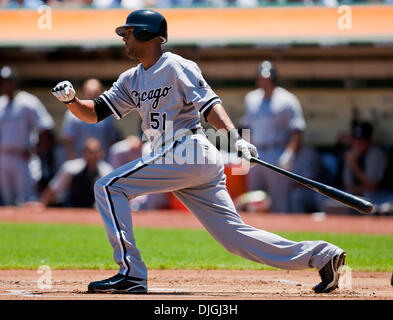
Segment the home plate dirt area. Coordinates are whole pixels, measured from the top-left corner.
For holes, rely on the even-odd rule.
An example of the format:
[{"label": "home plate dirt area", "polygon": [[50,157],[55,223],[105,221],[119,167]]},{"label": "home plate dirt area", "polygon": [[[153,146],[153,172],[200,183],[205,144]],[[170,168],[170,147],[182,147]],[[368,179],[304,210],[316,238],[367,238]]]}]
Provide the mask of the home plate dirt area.
[{"label": "home plate dirt area", "polygon": [[[8,270],[0,270],[0,300],[106,300],[110,299],[153,300],[259,300],[267,299],[280,300],[296,299],[307,300],[313,299],[378,300],[393,300],[393,287],[391,283],[391,272],[362,272],[352,271],[351,287],[343,282],[343,287],[329,294],[315,294],[311,288],[321,280],[316,270],[293,271],[279,270],[149,270],[148,294],[139,295],[87,294],[87,286],[89,282],[106,278],[115,274],[117,270],[52,270],[52,283],[46,288],[38,287],[39,270]],[[261,229],[279,231],[347,232],[377,234],[392,234],[392,217],[358,216],[284,215],[263,215],[241,214],[245,222]],[[99,215],[95,210],[56,209],[38,210],[4,207],[0,211],[0,221],[50,223],[103,224]],[[191,214],[174,211],[149,211],[132,213],[134,226],[184,228],[202,228],[199,223]]]},{"label": "home plate dirt area", "polygon": [[53,270],[51,288],[45,289],[38,289],[37,282],[39,275],[36,270],[0,270],[0,299],[35,300],[39,299],[50,300],[65,299],[76,300],[125,299],[140,300],[178,300],[192,299],[199,300],[211,299],[215,300],[292,299],[359,299],[363,300],[376,299],[393,299],[393,292],[390,282],[390,275],[386,272],[352,272],[352,289],[339,289],[329,294],[314,294],[311,287],[320,281],[318,273],[314,271],[238,270],[149,270],[149,289],[146,295],[86,294],[88,282],[112,276],[117,271],[113,270]]}]

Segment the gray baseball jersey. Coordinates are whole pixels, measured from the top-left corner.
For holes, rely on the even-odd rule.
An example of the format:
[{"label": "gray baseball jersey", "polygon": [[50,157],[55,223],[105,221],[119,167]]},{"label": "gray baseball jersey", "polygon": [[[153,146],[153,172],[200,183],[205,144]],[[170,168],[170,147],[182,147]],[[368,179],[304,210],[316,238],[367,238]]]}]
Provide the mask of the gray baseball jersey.
[{"label": "gray baseball jersey", "polygon": [[145,70],[142,64],[123,73],[109,91],[104,92],[101,97],[108,105],[116,119],[120,119],[136,108],[142,119],[142,130],[151,143],[153,149],[157,148],[159,141],[166,135],[174,134],[180,129],[188,129],[201,128],[200,116],[205,114],[214,104],[221,101],[204,79],[198,66],[193,62],[170,52],[165,52],[153,67]]},{"label": "gray baseball jersey", "polygon": [[[95,194],[97,207],[103,219],[108,238],[114,251],[114,258],[120,268],[119,273],[142,279],[147,279],[147,269],[137,248],[132,229],[132,218],[130,214],[129,200],[141,195],[166,192],[172,192],[195,216],[212,236],[226,249],[232,253],[253,261],[285,269],[302,269],[313,267],[320,269],[336,254],[343,251],[337,247],[324,241],[309,241],[295,242],[245,224],[236,211],[225,184],[224,164],[218,151],[202,132],[194,131],[194,134],[186,135],[162,146],[156,143],[153,147],[155,151],[116,169],[108,175],[98,180],[95,185]],[[136,108],[143,119],[142,128],[146,130],[154,129],[153,140],[167,129],[165,121],[173,121],[173,131],[200,128],[200,115],[206,115],[210,107],[220,100],[204,80],[196,64],[171,53],[164,53],[157,63],[147,70],[141,65],[122,74],[118,80],[109,91],[104,92],[101,96],[118,120]],[[183,163],[182,154],[179,150],[187,152],[191,150],[205,161]]]}]

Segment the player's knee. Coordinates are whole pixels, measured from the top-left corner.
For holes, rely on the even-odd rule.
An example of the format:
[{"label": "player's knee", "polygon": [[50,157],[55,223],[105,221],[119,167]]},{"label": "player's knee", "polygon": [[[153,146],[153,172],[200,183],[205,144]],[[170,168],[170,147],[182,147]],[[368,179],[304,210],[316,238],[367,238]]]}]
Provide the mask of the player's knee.
[{"label": "player's knee", "polygon": [[116,183],[111,182],[111,179],[106,177],[102,177],[95,182],[94,187],[94,191],[96,196],[101,194],[106,194],[108,193],[114,195],[124,195],[128,197],[132,197],[134,193],[132,189],[128,186],[129,187],[126,187],[120,183]]},{"label": "player's knee", "polygon": [[106,184],[105,178],[101,178],[97,180],[94,184],[94,190],[95,194],[100,193],[102,193],[104,190],[104,188]]}]

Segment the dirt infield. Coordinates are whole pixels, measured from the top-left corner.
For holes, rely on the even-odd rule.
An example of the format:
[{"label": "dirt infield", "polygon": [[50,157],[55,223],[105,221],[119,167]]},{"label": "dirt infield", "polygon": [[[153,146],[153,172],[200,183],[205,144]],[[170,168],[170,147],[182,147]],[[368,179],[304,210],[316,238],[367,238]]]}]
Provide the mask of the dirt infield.
[{"label": "dirt infield", "polygon": [[219,300],[290,299],[360,299],[364,300],[375,299],[393,299],[393,290],[390,284],[390,274],[383,272],[353,272],[352,277],[352,289],[339,289],[329,294],[314,294],[311,287],[320,281],[316,271],[272,271],[262,270],[258,271],[240,270],[149,270],[149,290],[147,295],[126,295],[90,294],[86,293],[88,282],[112,276],[117,271],[113,270],[53,270],[51,287],[40,289],[38,280],[41,275],[35,270],[0,270],[0,299],[37,300],[67,299],[90,300],[94,299],[169,300],[206,300],[210,299]]},{"label": "dirt infield", "polygon": [[[393,288],[390,283],[391,272],[347,272],[341,288],[330,294],[315,295],[311,287],[320,281],[319,276],[315,270],[298,271],[234,270],[149,270],[149,291],[147,295],[124,295],[86,294],[87,284],[91,281],[108,277],[114,274],[116,270],[52,270],[52,281],[49,288],[43,288],[38,270],[0,270],[0,300],[59,300],[98,300],[102,299],[185,300],[253,300],[272,299],[276,300],[289,299],[332,299],[369,300],[382,299],[393,300]],[[272,231],[304,231],[384,234],[393,234],[393,217],[301,215],[256,215],[242,214],[244,221],[256,227]],[[0,221],[48,223],[102,224],[99,214],[94,210],[50,209],[45,210],[2,207],[0,211]],[[199,223],[190,213],[172,212],[137,212],[133,214],[134,226],[186,228],[202,228]]]}]

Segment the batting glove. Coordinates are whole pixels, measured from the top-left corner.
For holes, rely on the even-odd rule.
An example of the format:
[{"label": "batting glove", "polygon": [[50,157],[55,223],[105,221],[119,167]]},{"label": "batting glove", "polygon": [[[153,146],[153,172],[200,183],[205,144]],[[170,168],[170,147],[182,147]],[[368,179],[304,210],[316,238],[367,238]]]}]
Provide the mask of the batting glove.
[{"label": "batting glove", "polygon": [[62,81],[57,84],[51,91],[54,96],[60,101],[66,104],[74,103],[75,99],[75,90],[72,85],[69,81]]},{"label": "batting glove", "polygon": [[[240,139],[235,142],[235,148],[241,155],[244,158],[248,161],[250,161],[252,157],[258,158],[259,157],[258,152],[256,147],[245,140],[244,139]],[[255,164],[256,163],[251,163],[251,166],[254,166]]]}]

